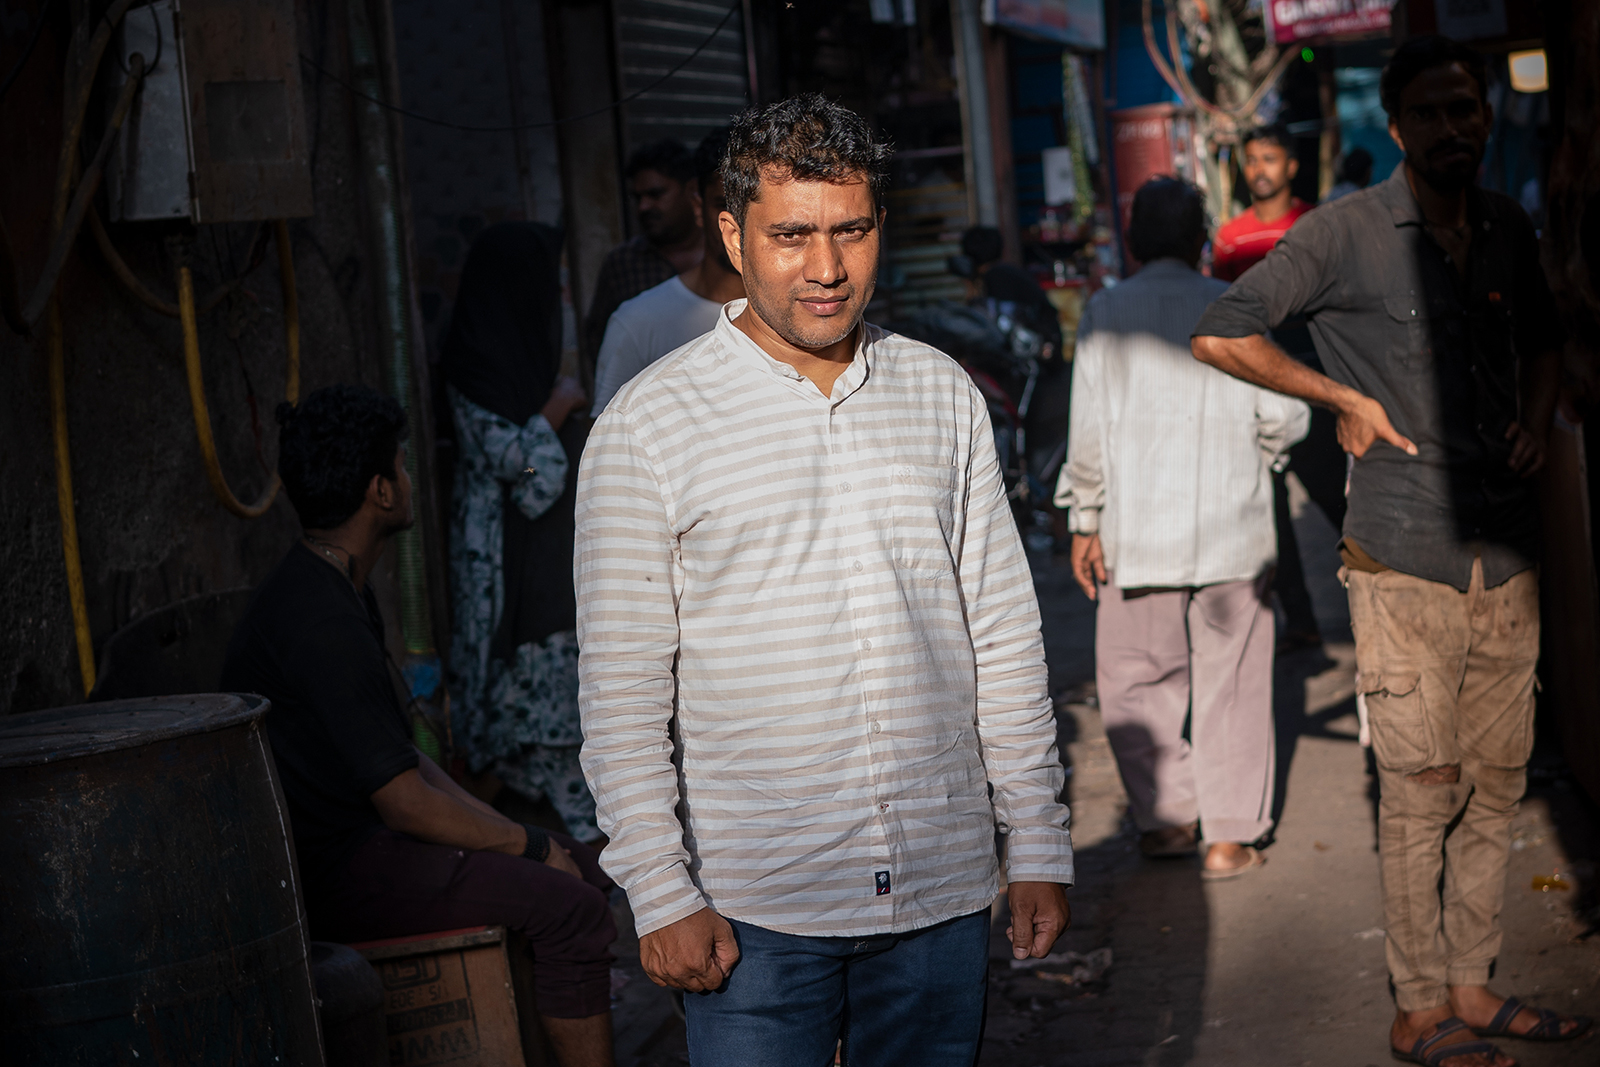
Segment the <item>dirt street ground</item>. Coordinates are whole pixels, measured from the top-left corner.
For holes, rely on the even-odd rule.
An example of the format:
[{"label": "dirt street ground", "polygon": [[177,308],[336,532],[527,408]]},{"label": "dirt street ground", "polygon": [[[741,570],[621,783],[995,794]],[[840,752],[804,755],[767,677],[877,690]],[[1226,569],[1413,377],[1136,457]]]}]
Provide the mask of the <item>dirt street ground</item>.
[{"label": "dirt street ground", "polygon": [[[1005,939],[1003,903],[996,906],[987,1031],[981,1063],[987,1067],[1178,1067],[1370,1067],[1389,1062],[1386,1040],[1393,1009],[1388,988],[1374,834],[1376,789],[1365,751],[1357,744],[1353,691],[1354,653],[1332,553],[1333,532],[1314,508],[1299,507],[1296,524],[1328,650],[1279,657],[1275,681],[1281,816],[1266,866],[1234,881],[1202,884],[1193,860],[1142,860],[1093,695],[1093,606],[1071,582],[1065,559],[1034,556],[1073,819],[1079,885],[1070,892],[1074,924],[1051,960],[1032,968],[1013,968]],[[1600,827],[1594,808],[1567,780],[1558,753],[1541,740],[1514,838],[1504,917],[1506,940],[1492,988],[1558,1010],[1600,1014],[1600,909],[1597,892]],[[665,994],[643,979],[631,941],[619,949],[618,1063],[654,1067],[687,1063],[682,1027]],[[1558,1046],[1504,1042],[1502,1048],[1526,1067],[1589,1067],[1600,1062],[1600,1037]],[[1568,888],[1535,889],[1535,877],[1558,878]]]}]

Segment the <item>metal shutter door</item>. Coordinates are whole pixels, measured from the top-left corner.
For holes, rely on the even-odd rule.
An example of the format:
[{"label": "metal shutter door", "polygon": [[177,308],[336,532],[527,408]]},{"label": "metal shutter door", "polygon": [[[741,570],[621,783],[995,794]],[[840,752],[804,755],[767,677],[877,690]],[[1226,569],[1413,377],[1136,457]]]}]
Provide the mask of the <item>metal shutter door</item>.
[{"label": "metal shutter door", "polygon": [[729,12],[729,2],[735,10],[715,36],[686,67],[656,89],[624,106],[625,147],[629,152],[643,144],[670,136],[693,148],[710,129],[725,125],[749,103],[749,72],[741,0],[616,0],[615,10],[621,95],[626,97],[653,84],[694,53]]}]

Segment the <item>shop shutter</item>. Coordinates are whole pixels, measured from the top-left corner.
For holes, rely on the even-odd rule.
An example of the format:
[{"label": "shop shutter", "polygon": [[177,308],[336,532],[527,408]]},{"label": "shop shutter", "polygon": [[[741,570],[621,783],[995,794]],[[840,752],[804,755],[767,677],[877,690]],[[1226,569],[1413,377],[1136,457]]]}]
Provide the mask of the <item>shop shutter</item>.
[{"label": "shop shutter", "polygon": [[[677,138],[692,149],[709,130],[724,125],[749,104],[749,74],[741,0],[616,0],[615,12],[621,92],[625,97],[653,84],[686,59],[716,31],[714,36],[683,70],[646,95],[625,105],[623,118],[627,152],[660,138]],[[715,29],[729,13],[729,2],[734,9],[720,30]]]}]

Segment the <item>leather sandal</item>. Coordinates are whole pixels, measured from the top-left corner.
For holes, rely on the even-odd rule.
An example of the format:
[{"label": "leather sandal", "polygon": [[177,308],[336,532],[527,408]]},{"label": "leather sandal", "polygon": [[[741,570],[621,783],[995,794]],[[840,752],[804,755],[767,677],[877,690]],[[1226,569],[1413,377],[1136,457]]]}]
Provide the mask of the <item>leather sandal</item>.
[{"label": "leather sandal", "polygon": [[[1526,1040],[1536,1042],[1556,1042],[1576,1039],[1589,1031],[1594,1021],[1586,1016],[1563,1016],[1553,1010],[1533,1007],[1522,1003],[1514,996],[1508,996],[1487,1027],[1472,1028],[1479,1037],[1495,1037]],[[1514,1032],[1509,1028],[1516,1017],[1523,1009],[1535,1013],[1539,1022],[1525,1032]],[[1579,1024],[1571,1033],[1563,1033],[1560,1026],[1569,1018]]]},{"label": "leather sandal", "polygon": [[1488,1055],[1492,1060],[1500,1054],[1498,1048],[1487,1041],[1479,1040],[1451,1043],[1441,1043],[1444,1038],[1470,1028],[1458,1017],[1452,1016],[1438,1023],[1432,1036],[1418,1038],[1409,1051],[1404,1051],[1390,1046],[1391,1057],[1400,1062],[1421,1064],[1425,1067],[1445,1067],[1447,1061],[1460,1057],[1475,1055]]}]

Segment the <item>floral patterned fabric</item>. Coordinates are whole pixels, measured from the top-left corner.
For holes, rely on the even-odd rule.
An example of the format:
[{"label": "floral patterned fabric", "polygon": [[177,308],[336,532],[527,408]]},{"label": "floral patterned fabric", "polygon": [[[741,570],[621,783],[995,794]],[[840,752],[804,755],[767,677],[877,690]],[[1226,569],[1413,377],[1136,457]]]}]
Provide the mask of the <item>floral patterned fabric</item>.
[{"label": "floral patterned fabric", "polygon": [[452,391],[450,397],[460,446],[454,483],[450,554],[454,623],[448,678],[456,737],[474,774],[492,769],[505,783],[533,800],[547,795],[576,839],[588,841],[600,836],[593,805],[577,759],[582,739],[578,710],[578,648],[575,632],[568,630],[517,647],[511,664],[491,658],[491,644],[504,608],[502,500],[509,499],[530,521],[544,514],[564,493],[568,463],[562,444],[545,417],[536,414],[521,428]]}]

